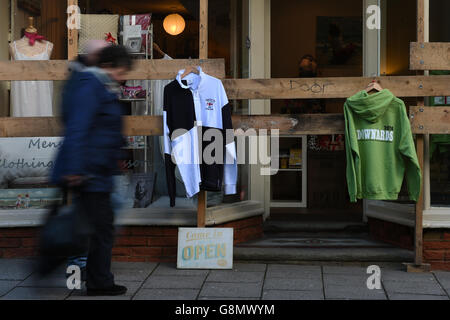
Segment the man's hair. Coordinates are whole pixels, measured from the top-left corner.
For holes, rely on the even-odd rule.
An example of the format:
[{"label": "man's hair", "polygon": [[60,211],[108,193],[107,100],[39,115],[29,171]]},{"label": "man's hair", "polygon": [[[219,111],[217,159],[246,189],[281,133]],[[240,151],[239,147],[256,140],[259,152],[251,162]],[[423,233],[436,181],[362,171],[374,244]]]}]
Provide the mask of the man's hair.
[{"label": "man's hair", "polygon": [[130,54],[124,46],[118,45],[112,45],[102,49],[99,53],[99,58],[97,63],[99,67],[117,68],[124,67],[129,70],[132,70],[133,61]]},{"label": "man's hair", "polygon": [[300,58],[300,64],[304,59],[305,61],[305,59],[310,61],[311,62],[315,62],[317,63],[316,59],[310,54],[306,54]]}]

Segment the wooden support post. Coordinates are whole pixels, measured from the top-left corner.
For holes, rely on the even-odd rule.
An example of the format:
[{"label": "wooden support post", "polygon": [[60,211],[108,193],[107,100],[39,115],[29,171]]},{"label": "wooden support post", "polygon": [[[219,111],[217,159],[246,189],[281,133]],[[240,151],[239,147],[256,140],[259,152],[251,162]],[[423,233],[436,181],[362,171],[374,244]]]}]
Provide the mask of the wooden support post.
[{"label": "wooden support post", "polygon": [[[74,28],[68,28],[68,60],[72,60],[76,58],[78,54],[78,29]],[[78,6],[78,0],[68,0],[68,9],[72,6]],[[71,10],[73,11],[67,13],[72,15],[71,17],[72,19],[76,19],[74,15],[80,13],[79,11]],[[73,26],[76,23],[72,23]]]},{"label": "wooden support post", "polygon": [[[405,264],[408,272],[426,272],[430,271],[430,264],[423,264],[423,221],[424,199],[423,192],[424,194],[424,183],[422,178],[421,192],[415,207],[416,216],[415,223],[415,260],[413,264],[409,263]],[[429,0],[417,0],[417,42],[424,42],[428,41],[428,31],[429,23],[428,14]],[[416,148],[419,164],[423,174],[424,166],[424,135],[420,133],[417,137]],[[424,107],[424,98],[422,97],[418,99],[418,107]]]},{"label": "wooden support post", "polygon": [[[208,59],[208,0],[200,0],[200,19],[199,23],[200,27],[199,34],[199,59]],[[197,221],[197,228],[204,228],[206,225],[206,217],[207,199],[207,195],[206,191],[200,191],[198,198]]]},{"label": "wooden support post", "polygon": [[[69,22],[67,27],[68,29],[68,60],[73,60],[77,57],[78,53],[78,29],[74,28],[69,28],[70,23]],[[69,11],[69,9],[73,6],[78,6],[78,0],[68,0],[67,3],[68,7],[67,8],[67,13],[71,15],[71,19],[76,19],[75,14],[79,14],[79,10],[73,10]],[[67,204],[72,204],[73,200],[73,192],[70,190],[68,190],[67,195]],[[76,26],[76,23],[71,24]],[[69,15],[68,18],[69,20]]]},{"label": "wooden support post", "polygon": [[200,27],[199,34],[199,58],[202,59],[207,59],[208,57],[208,0],[200,0],[200,18],[199,23]]},{"label": "wooden support post", "polygon": [[207,194],[206,191],[200,191],[198,195],[198,200],[197,219],[197,227],[200,228],[204,228],[206,225],[206,209],[207,203],[206,198]]}]

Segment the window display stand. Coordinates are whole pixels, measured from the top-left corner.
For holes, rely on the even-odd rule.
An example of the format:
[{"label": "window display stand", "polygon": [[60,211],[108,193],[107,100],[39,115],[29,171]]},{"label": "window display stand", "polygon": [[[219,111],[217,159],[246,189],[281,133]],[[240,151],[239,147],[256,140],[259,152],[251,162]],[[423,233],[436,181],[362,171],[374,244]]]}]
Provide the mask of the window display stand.
[{"label": "window display stand", "polygon": [[[131,106],[131,115],[144,115],[144,116],[153,115],[154,103],[154,97],[150,83],[150,80],[144,80],[146,93],[146,98],[136,98],[130,99],[122,98],[120,101]],[[143,146],[130,146],[125,149],[132,149],[134,159],[138,159],[141,155],[143,150],[144,162],[144,173],[153,172],[153,152],[148,148],[152,149],[152,146],[149,142],[149,137],[143,135],[138,141],[144,141]],[[154,57],[153,52],[153,44],[154,40],[153,31],[153,23],[145,30],[140,31],[146,38],[145,52],[130,53],[131,55],[137,59],[153,60]],[[143,102],[145,102],[145,109],[143,114],[138,109],[138,104]],[[137,81],[133,80],[133,85],[137,86]],[[121,30],[121,35],[124,33]],[[149,55],[149,50],[151,47],[150,53]]]}]

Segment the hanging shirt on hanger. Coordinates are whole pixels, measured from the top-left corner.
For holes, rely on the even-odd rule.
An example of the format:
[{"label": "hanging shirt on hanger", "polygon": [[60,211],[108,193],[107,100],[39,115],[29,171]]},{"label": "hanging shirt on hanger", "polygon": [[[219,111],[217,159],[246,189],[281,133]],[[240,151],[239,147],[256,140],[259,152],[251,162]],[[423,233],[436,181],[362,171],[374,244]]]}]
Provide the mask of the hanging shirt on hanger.
[{"label": "hanging shirt on hanger", "polygon": [[356,202],[356,199],[397,200],[402,184],[405,173],[410,200],[417,201],[421,188],[421,171],[414,144],[409,120],[404,102],[396,97],[386,88],[381,91],[370,95],[364,90],[347,99],[344,106],[345,126],[345,135],[347,162],[347,182],[351,202]]},{"label": "hanging shirt on hanger", "polygon": [[[175,165],[171,159],[174,159],[178,167],[186,189],[187,196],[191,197],[201,190],[218,192],[222,190],[222,184],[226,185],[224,189],[225,194],[236,194],[237,171],[236,148],[232,132],[231,109],[222,82],[218,79],[204,73],[199,66],[199,75],[191,73],[181,80],[181,76],[185,70],[180,70],[176,79],[166,86],[164,92],[164,109],[163,113],[164,125],[164,137],[166,174],[171,206],[175,206]],[[214,156],[219,157],[215,152],[222,152],[222,157],[217,161],[211,162],[202,156],[218,144],[222,149],[210,153]],[[210,134],[214,137],[206,141],[200,141],[199,139]]]}]

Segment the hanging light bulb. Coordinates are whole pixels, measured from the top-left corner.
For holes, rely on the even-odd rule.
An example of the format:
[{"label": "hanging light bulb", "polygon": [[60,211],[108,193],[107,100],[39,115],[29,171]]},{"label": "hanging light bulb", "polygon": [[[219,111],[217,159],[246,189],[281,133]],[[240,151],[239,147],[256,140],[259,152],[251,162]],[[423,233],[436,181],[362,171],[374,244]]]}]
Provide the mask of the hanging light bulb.
[{"label": "hanging light bulb", "polygon": [[181,15],[177,14],[170,14],[164,19],[163,24],[164,30],[168,33],[175,36],[178,35],[184,31],[185,27],[185,21],[183,17]]}]

